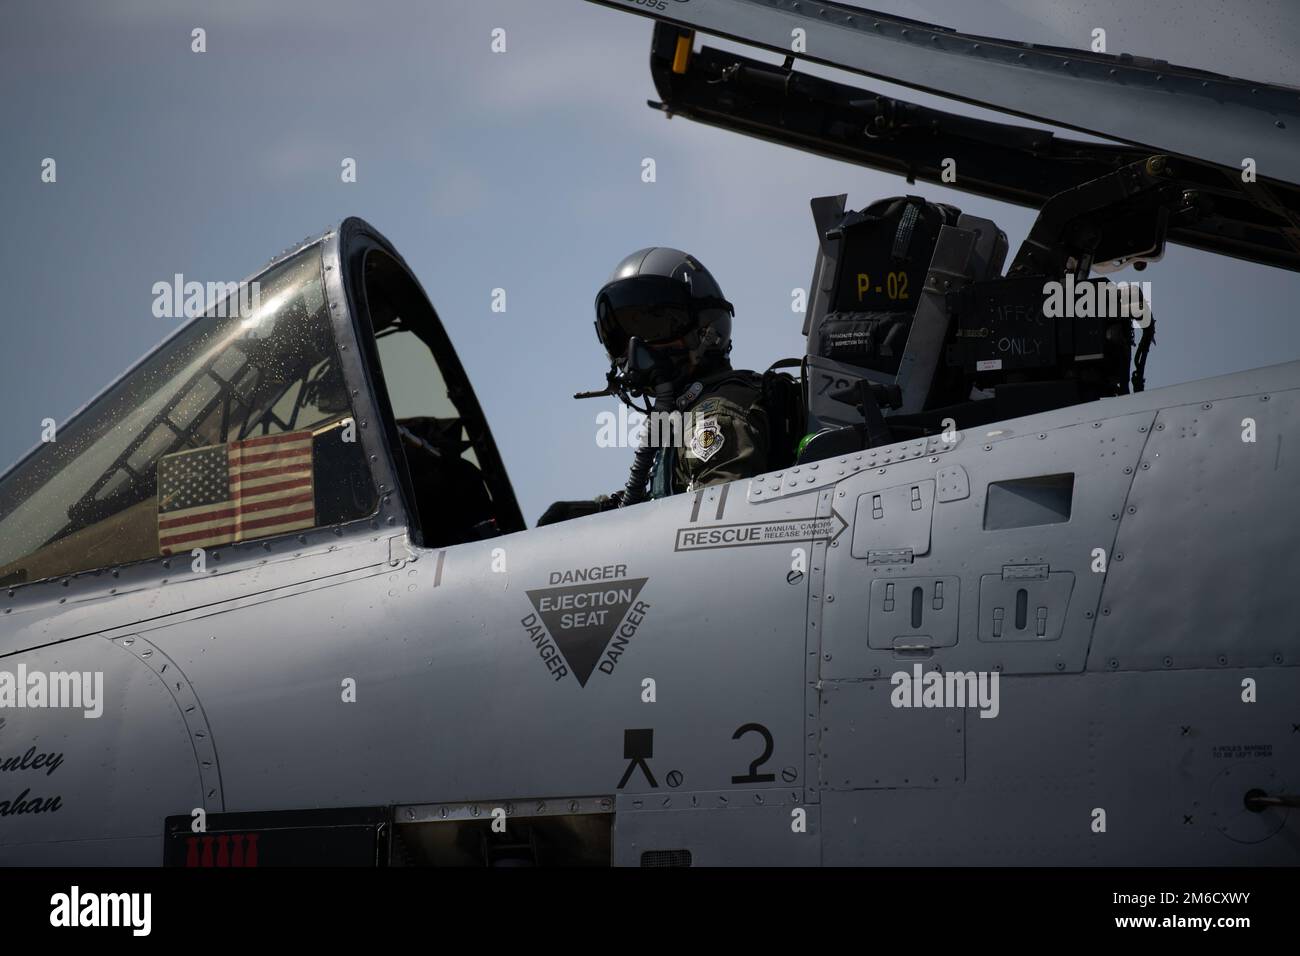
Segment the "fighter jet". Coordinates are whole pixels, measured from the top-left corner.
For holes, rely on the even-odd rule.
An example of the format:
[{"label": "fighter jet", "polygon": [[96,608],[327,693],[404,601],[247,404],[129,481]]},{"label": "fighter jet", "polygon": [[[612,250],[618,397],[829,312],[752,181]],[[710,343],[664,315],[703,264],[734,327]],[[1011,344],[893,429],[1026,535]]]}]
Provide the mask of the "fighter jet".
[{"label": "fighter jet", "polygon": [[[804,432],[782,467],[745,479],[528,529],[471,383],[413,270],[375,228],[354,217],[292,248],[136,364],[0,478],[0,863],[240,868],[298,864],[481,866],[544,865],[1291,864],[1300,854],[1300,639],[1288,590],[1300,576],[1300,361],[1148,391],[1156,296],[1112,273],[1154,274],[1168,242],[1294,271],[1300,269],[1300,89],[1160,61],[993,38],[820,0],[606,0],[606,6],[653,18],[649,66],[665,113],[1039,210],[1016,253],[997,223],[909,193],[852,207],[832,182],[811,203],[806,353],[797,362]],[[917,105],[806,72],[814,62],[1112,140],[1106,144]],[[751,45],[752,57],[703,45],[696,30]]]}]

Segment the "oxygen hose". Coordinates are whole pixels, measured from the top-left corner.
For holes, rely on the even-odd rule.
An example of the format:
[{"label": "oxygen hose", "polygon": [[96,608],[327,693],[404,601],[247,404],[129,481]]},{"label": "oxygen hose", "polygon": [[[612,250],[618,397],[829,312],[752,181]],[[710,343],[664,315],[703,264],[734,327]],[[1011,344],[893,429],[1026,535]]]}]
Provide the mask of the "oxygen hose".
[{"label": "oxygen hose", "polygon": [[651,411],[651,419],[647,419],[645,432],[635,455],[623,493],[620,497],[619,506],[623,507],[643,502],[649,498],[648,486],[658,447],[652,444],[652,436],[659,430],[651,427],[654,416],[672,411],[675,406],[674,400],[675,388],[671,385],[657,387]]}]

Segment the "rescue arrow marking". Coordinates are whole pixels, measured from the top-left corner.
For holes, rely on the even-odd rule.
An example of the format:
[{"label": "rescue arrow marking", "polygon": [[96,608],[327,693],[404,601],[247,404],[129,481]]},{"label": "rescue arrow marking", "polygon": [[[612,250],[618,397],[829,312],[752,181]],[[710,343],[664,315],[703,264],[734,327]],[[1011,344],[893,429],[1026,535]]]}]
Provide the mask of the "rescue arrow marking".
[{"label": "rescue arrow marking", "polygon": [[848,526],[848,522],[832,508],[831,516],[823,518],[806,518],[705,526],[692,528],[677,529],[674,551],[685,551],[727,548],[827,539],[833,542]]}]

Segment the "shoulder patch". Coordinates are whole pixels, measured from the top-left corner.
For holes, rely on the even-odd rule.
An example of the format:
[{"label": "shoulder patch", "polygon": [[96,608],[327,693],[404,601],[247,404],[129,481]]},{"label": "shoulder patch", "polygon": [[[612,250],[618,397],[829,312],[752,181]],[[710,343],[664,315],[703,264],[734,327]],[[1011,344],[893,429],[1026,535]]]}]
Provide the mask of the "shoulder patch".
[{"label": "shoulder patch", "polygon": [[721,449],[725,442],[723,434],[716,417],[697,417],[694,424],[693,432],[688,444],[688,448],[691,453],[702,461],[707,462]]}]

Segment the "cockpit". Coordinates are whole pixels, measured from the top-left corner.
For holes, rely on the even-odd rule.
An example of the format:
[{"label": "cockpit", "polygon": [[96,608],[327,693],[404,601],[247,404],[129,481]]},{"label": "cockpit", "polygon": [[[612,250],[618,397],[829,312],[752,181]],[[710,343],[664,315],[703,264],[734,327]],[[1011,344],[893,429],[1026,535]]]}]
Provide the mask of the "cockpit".
[{"label": "cockpit", "polygon": [[[407,467],[399,481],[412,508],[412,536],[428,546],[442,546],[521,529],[524,524],[481,412],[435,313],[400,259],[380,241],[363,237],[346,249],[352,281],[331,291],[322,240],[305,245],[210,307],[147,356],[0,479],[0,585],[17,585],[328,527],[375,519],[382,498],[392,492],[374,466],[385,446]],[[366,376],[371,375],[382,422],[374,423]],[[352,309],[332,308],[330,295],[350,297]],[[347,357],[362,350],[370,361],[350,366]]]},{"label": "cockpit", "polygon": [[369,364],[377,377],[374,390],[381,405],[388,404],[383,417],[393,422],[396,430],[395,457],[404,462],[408,496],[415,511],[423,544],[436,547],[476,540],[525,528],[504,469],[468,379],[440,322],[416,281],[396,256],[374,247],[362,253],[362,312],[370,330],[362,339],[375,347]]},{"label": "cockpit", "polygon": [[[227,296],[174,334],[0,479],[0,585],[18,585],[253,542],[325,528],[397,526],[389,505],[404,506],[404,525],[416,545],[443,547],[523,530],[525,523],[474,391],[432,306],[395,250],[361,220],[354,219],[276,261],[251,281],[254,295]],[[1003,275],[1009,244],[995,223],[911,196],[879,201],[858,212],[846,209],[844,195],[813,200],[818,254],[804,330],[808,345],[801,369],[803,431],[796,458],[800,463],[1140,390],[1155,326],[1140,297],[1115,299],[1107,280],[1088,278],[1094,266],[1159,259],[1170,227],[1196,219],[1197,209],[1161,156],[1118,168],[1050,199]],[[1078,289],[1112,305],[1053,317],[1048,305],[1057,284],[1070,306]]]}]

